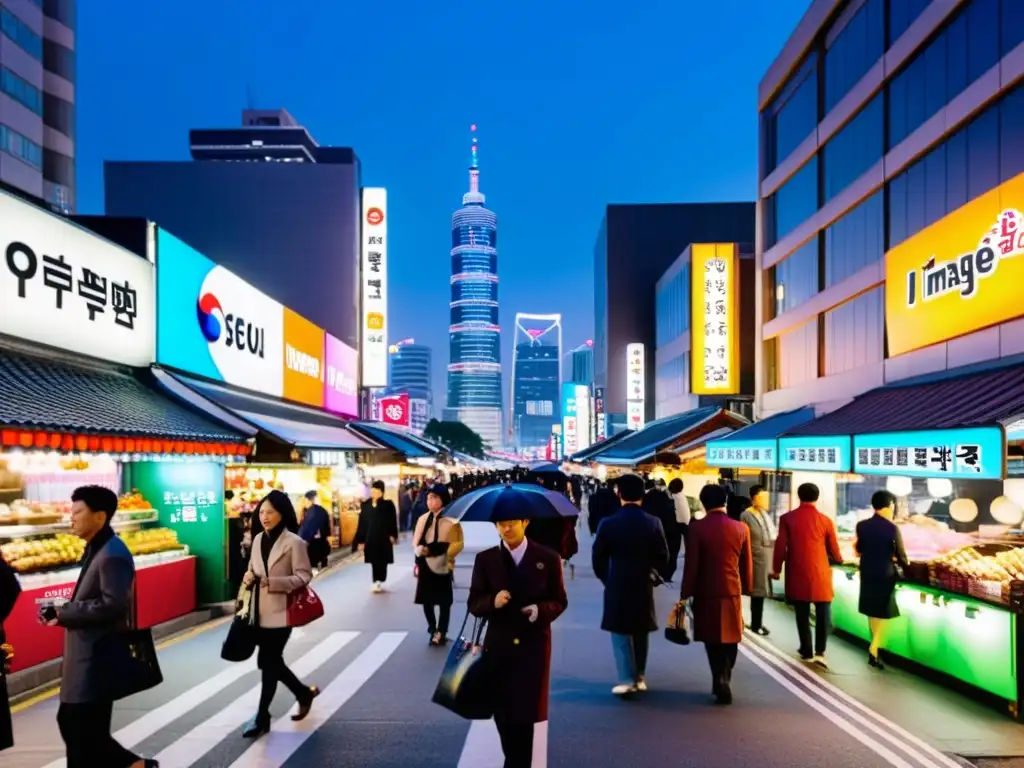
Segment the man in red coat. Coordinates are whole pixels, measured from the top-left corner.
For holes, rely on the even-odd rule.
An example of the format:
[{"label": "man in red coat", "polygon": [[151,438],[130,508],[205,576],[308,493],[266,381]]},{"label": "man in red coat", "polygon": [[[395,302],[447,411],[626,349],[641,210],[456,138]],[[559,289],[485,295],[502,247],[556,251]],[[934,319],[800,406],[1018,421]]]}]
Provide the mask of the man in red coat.
[{"label": "man in red coat", "polygon": [[681,600],[692,599],[694,641],[704,642],[713,680],[713,693],[720,704],[732,704],[731,675],[744,629],[742,594],[749,594],[754,576],[749,530],[744,524],[729,518],[726,513],[727,491],[718,485],[705,485],[700,494],[700,500],[708,515],[690,524],[681,591]]},{"label": "man in red coat", "polygon": [[[831,603],[834,597],[831,562],[842,562],[835,526],[832,520],[816,508],[820,491],[813,483],[804,483],[797,490],[800,505],[780,518],[778,534],[774,550],[772,578],[777,580],[785,564],[785,589],[787,601],[794,607],[800,644],[799,653],[802,659],[812,662],[824,669],[828,669],[825,654],[828,636],[831,630]],[[816,625],[813,652],[811,643],[810,612],[812,603],[815,608]]]}]

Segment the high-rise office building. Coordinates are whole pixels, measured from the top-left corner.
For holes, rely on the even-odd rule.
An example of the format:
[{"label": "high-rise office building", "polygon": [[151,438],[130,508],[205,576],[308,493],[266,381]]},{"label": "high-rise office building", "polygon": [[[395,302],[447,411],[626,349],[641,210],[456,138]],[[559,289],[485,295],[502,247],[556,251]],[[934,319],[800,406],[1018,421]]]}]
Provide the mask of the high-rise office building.
[{"label": "high-rise office building", "polygon": [[463,206],[452,215],[450,334],[450,363],[448,367],[447,418],[463,422],[480,435],[491,448],[500,448],[504,443],[503,437],[497,259],[497,218],[493,212],[484,207],[485,196],[480,192],[476,137],[474,135],[469,173],[469,191],[463,197]]},{"label": "high-rise office building", "polygon": [[0,5],[0,181],[6,187],[47,203],[57,212],[72,213],[75,201],[75,176],[76,0],[23,0]]},{"label": "high-rise office building", "polygon": [[202,129],[189,132],[192,161],[107,161],[104,166],[106,215],[112,219],[87,224],[117,242],[116,217],[149,219],[281,303],[301,311],[305,317],[351,348],[358,349],[361,330],[359,309],[361,172],[359,160],[352,148],[320,146],[285,110],[244,110],[240,126],[224,129]]},{"label": "high-rise office building", "polygon": [[407,339],[390,346],[389,351],[389,381],[388,394],[407,394],[410,400],[411,428],[420,434],[433,416],[433,397],[431,381],[432,367],[432,350],[425,345],[415,343],[415,339]]},{"label": "high-rise office building", "polygon": [[543,315],[516,313],[511,395],[512,404],[509,429],[515,448],[520,451],[534,451],[547,448],[554,425],[560,423],[562,325],[560,314]]},{"label": "high-rise office building", "polygon": [[594,383],[594,341],[588,339],[585,343],[573,349],[570,354],[570,364],[571,368],[568,379],[573,382],[589,386]]}]

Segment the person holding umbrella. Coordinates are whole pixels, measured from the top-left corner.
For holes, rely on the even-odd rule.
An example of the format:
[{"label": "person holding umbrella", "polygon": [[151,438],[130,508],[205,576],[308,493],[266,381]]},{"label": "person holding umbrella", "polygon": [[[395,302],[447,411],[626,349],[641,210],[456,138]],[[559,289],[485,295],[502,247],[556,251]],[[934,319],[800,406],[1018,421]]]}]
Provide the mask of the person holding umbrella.
[{"label": "person holding umbrella", "polygon": [[[565,516],[551,497],[559,496],[538,488],[527,490],[522,486],[501,486],[469,494],[460,510],[463,521],[468,520],[476,507],[481,511],[488,509],[501,539],[501,544],[478,553],[475,560],[469,596],[469,610],[475,616],[487,621],[487,629],[483,645],[491,675],[494,717],[500,738],[507,768],[531,768],[535,724],[548,719],[551,644],[551,625],[568,607],[559,553],[526,538],[526,529],[531,517]],[[561,496],[561,501],[576,513],[571,504]]]},{"label": "person holding umbrella", "polygon": [[447,488],[442,485],[434,485],[425,491],[427,510],[416,522],[412,539],[415,558],[415,573],[417,580],[415,603],[423,606],[432,646],[442,646],[446,644],[453,596],[453,575],[455,559],[465,546],[460,523],[444,515],[444,509],[451,501]]}]

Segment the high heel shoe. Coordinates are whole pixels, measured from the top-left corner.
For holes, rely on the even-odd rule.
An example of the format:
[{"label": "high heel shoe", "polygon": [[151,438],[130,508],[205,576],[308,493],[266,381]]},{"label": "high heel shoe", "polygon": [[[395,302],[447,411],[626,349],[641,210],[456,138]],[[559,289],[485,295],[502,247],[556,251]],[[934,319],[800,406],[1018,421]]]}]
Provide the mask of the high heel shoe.
[{"label": "high heel shoe", "polygon": [[269,718],[265,719],[257,716],[252,719],[244,726],[242,734],[244,738],[251,739],[257,739],[270,732],[270,725]]},{"label": "high heel shoe", "polygon": [[310,712],[314,699],[320,695],[320,689],[315,686],[310,686],[308,696],[298,702],[298,711],[291,717],[292,721],[298,722],[306,718]]},{"label": "high heel shoe", "polygon": [[870,667],[877,669],[881,671],[885,669],[884,665],[878,656],[874,655],[869,652],[868,663]]}]

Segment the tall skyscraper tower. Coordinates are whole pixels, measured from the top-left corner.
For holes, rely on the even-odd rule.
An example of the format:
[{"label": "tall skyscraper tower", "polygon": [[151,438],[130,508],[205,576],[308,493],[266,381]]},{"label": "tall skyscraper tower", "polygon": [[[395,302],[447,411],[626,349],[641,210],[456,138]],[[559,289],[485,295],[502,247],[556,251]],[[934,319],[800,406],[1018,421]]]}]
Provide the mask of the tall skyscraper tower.
[{"label": "tall skyscraper tower", "polygon": [[492,449],[503,446],[500,344],[497,262],[497,220],[495,214],[484,207],[485,199],[479,188],[478,144],[473,125],[472,158],[469,170],[469,191],[463,197],[463,206],[453,214],[452,223],[450,327],[450,364],[448,368],[448,385],[446,418],[461,421],[478,433]]},{"label": "tall skyscraper tower", "polygon": [[421,434],[429,421],[433,416],[433,398],[431,381],[432,371],[432,350],[425,345],[415,343],[415,339],[406,339],[389,347],[389,381],[388,394],[407,394],[410,399],[410,425],[413,430]]},{"label": "tall skyscraper tower", "polygon": [[516,449],[524,453],[542,457],[551,437],[552,426],[561,422],[561,361],[562,339],[561,314],[544,315],[517,313],[515,318],[510,427]]}]

